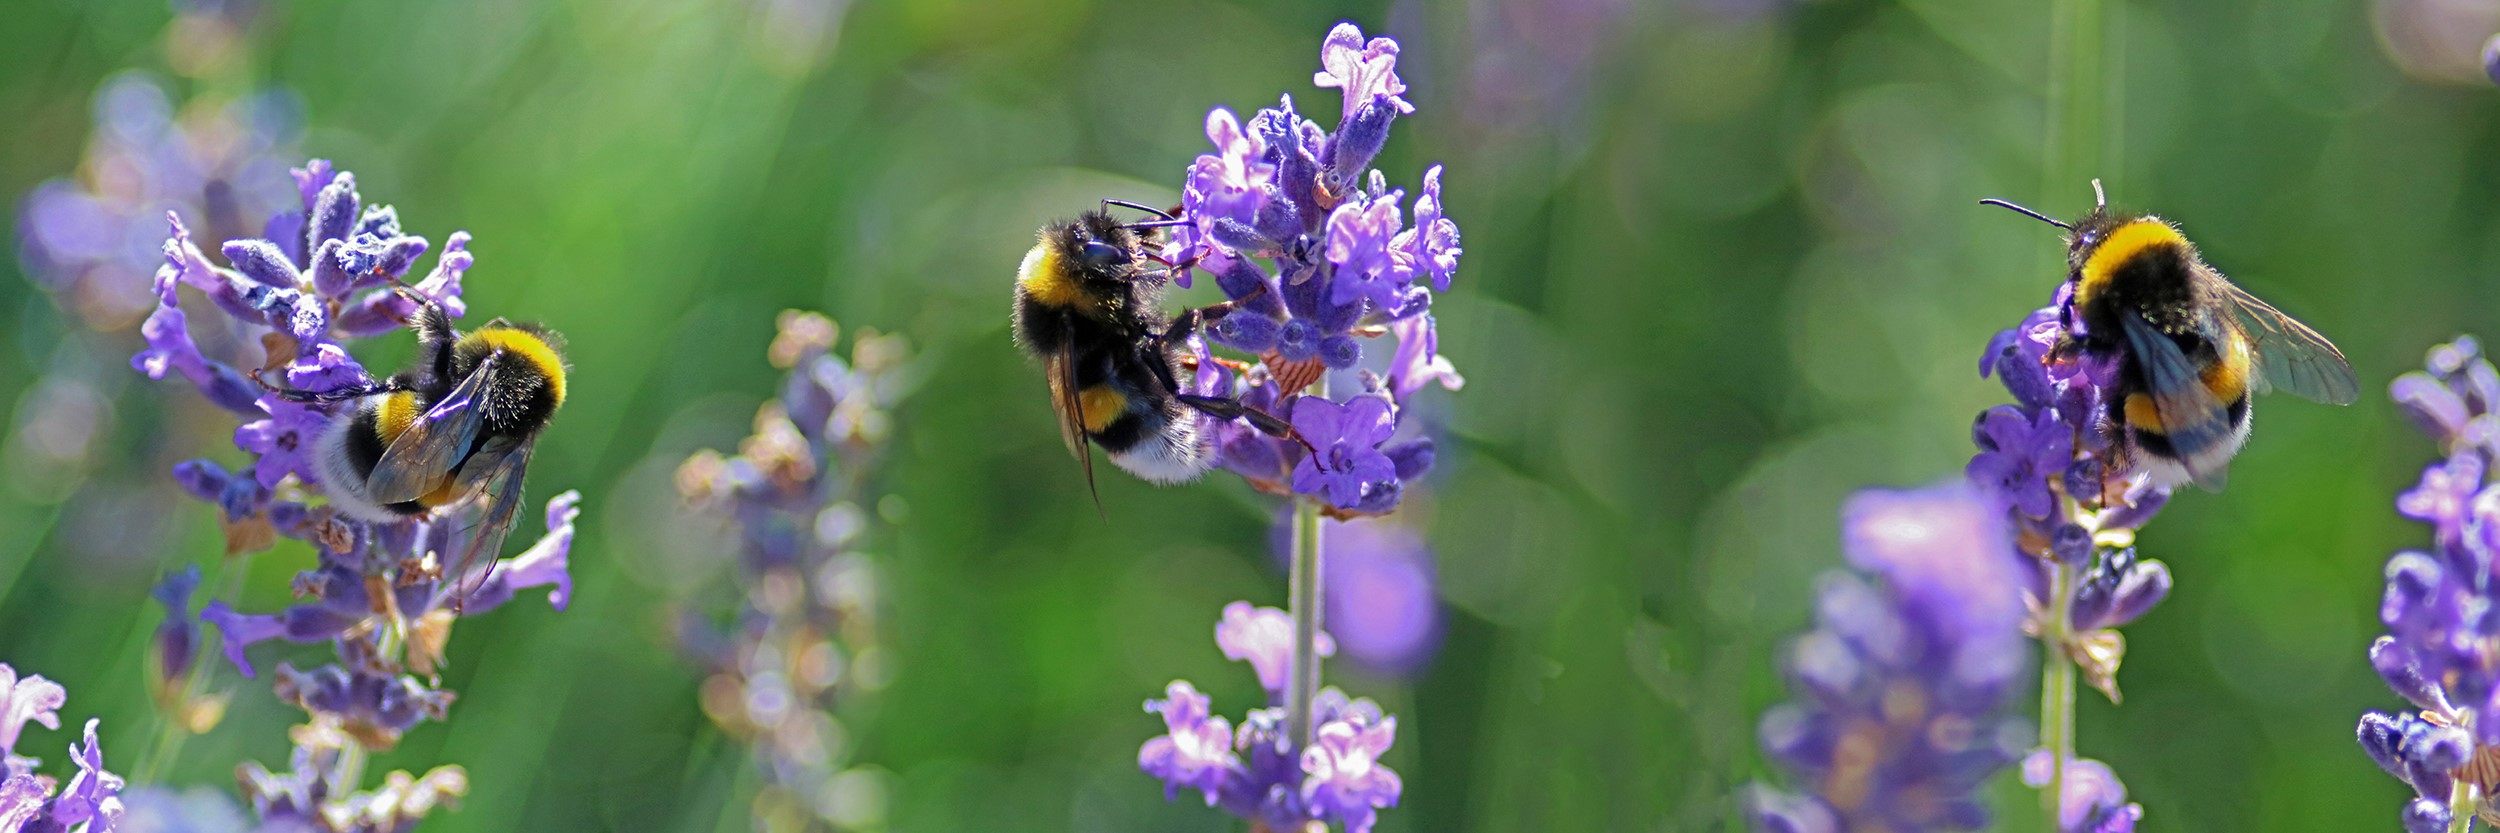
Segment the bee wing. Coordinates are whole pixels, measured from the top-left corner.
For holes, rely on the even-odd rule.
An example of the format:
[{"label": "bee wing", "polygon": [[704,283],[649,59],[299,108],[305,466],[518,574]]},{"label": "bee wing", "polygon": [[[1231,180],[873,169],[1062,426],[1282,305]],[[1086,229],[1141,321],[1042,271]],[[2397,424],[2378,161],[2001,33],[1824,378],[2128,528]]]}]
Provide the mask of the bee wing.
[{"label": "bee wing", "polygon": [[478,394],[500,354],[492,354],[445,396],[395,438],[376,463],[366,483],[367,493],[377,502],[386,504],[414,500],[441,487],[471,452],[485,415]]},{"label": "bee wing", "polygon": [[2358,396],[2357,378],[2342,352],[2325,337],[2208,269],[2199,271],[2206,275],[2241,330],[2253,340],[2259,359],[2257,382],[2260,391],[2276,387],[2310,400],[2328,404],[2343,405],[2352,403]]},{"label": "bee wing", "polygon": [[1089,491],[1099,509],[1100,501],[1090,454],[1090,441],[1084,429],[1074,354],[1064,352],[1050,357],[1047,370],[1053,395],[1052,404],[1057,415],[1062,438],[1071,452],[1081,461]]},{"label": "bee wing", "polygon": [[[474,565],[482,558],[488,567],[477,577],[468,581],[457,600],[462,604],[485,584],[493,571],[502,546],[516,520],[519,508],[523,502],[523,481],[533,446],[524,440],[502,444],[492,459],[473,459],[472,467],[465,467],[460,480],[481,484],[480,498],[484,503],[484,513],[474,526],[472,535],[459,560],[459,568],[445,575],[458,585],[457,580],[468,575]],[[488,452],[482,450],[478,458],[484,458]],[[473,467],[479,471],[473,475],[468,470]]]},{"label": "bee wing", "polygon": [[[2161,432],[2182,452],[2215,447],[2228,441],[2232,428],[2226,409],[2203,384],[2199,372],[2175,342],[2132,311],[2120,317],[2129,352],[2142,369],[2146,385],[2162,421]],[[2197,485],[2212,492],[2223,489],[2228,475],[2222,464],[2209,467],[2198,464],[2193,453],[2183,453],[2177,458]]]}]

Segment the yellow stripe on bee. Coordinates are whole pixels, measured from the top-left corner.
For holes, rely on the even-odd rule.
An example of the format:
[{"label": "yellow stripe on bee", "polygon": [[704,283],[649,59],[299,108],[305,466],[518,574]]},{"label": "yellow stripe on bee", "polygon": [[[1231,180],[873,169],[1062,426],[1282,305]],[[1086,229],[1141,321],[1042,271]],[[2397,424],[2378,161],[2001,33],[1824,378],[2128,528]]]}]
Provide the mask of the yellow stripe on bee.
[{"label": "yellow stripe on bee", "polygon": [[1128,397],[1107,385],[1096,385],[1083,389],[1078,396],[1081,423],[1087,433],[1100,433],[1125,412]]},{"label": "yellow stripe on bee", "polygon": [[2129,426],[2140,430],[2158,434],[2167,434],[2161,414],[2151,397],[2144,393],[2132,393],[2126,399],[2124,405],[2124,416]]},{"label": "yellow stripe on bee", "polygon": [[1047,239],[1036,245],[1025,257],[1019,269],[1018,282],[1029,296],[1044,306],[1060,308],[1091,306],[1091,302],[1077,282],[1073,280],[1060,252]]},{"label": "yellow stripe on bee", "polygon": [[395,440],[413,424],[419,413],[413,392],[401,391],[386,395],[377,412],[376,426],[385,443]]},{"label": "yellow stripe on bee", "polygon": [[2092,250],[2082,268],[2075,299],[2078,304],[2086,303],[2109,283],[2113,272],[2147,251],[2162,246],[2187,247],[2187,241],[2176,229],[2158,218],[2147,217],[2127,223],[2110,232],[2108,236]]},{"label": "yellow stripe on bee", "polygon": [[2246,393],[2252,357],[2248,340],[2235,334],[2222,345],[2221,360],[2201,372],[2200,380],[2217,402],[2228,403],[2235,401]]},{"label": "yellow stripe on bee", "polygon": [[548,342],[537,335],[520,329],[505,327],[489,327],[469,333],[464,339],[478,341],[493,349],[505,352],[532,364],[547,378],[555,404],[562,405],[566,394],[566,377],[562,359]]}]

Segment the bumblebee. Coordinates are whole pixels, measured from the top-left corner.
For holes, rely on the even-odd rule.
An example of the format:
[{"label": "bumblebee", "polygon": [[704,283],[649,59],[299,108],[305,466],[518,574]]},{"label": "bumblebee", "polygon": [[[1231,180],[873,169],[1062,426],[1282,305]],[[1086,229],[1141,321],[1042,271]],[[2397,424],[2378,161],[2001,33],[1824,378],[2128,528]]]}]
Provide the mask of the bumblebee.
[{"label": "bumblebee", "polygon": [[522,503],[522,482],[536,440],[565,399],[567,374],[560,337],[541,326],[496,319],[465,335],[453,328],[447,314],[431,300],[402,286],[394,290],[419,308],[408,324],[417,336],[418,352],[412,367],[373,384],[326,392],[278,391],[287,400],[312,403],[347,403],[316,440],[313,458],[332,506],[348,516],[379,523],[399,521],[475,501],[484,513],[453,574],[463,573],[476,557],[496,558]]},{"label": "bumblebee", "polygon": [[2325,337],[2232,283],[2205,261],[2175,225],[2155,215],[2110,211],[2099,181],[2095,180],[2096,208],[2071,224],[2003,200],[1983,200],[2066,230],[2070,299],[2061,311],[2068,342],[2055,346],[2053,355],[2071,350],[2118,365],[2117,382],[2107,401],[2107,419],[2136,463],[2164,486],[2190,482],[2212,491],[2224,487],[2228,463],[2245,443],[2251,427],[2251,395],[2278,388],[2319,403],[2345,405],[2357,398],[2357,378],[2342,353]]},{"label": "bumblebee", "polygon": [[[1074,220],[1046,224],[1019,267],[1014,291],[1013,332],[1021,349],[1043,366],[1063,442],[1082,463],[1090,493],[1096,489],[1090,446],[1100,446],[1115,465],[1146,481],[1165,485],[1196,479],[1213,465],[1214,449],[1204,419],[1242,419],[1264,434],[1300,440],[1288,422],[1232,399],[1187,393],[1177,378],[1194,367],[1187,340],[1200,324],[1231,312],[1237,301],[1190,309],[1168,318],[1163,310],[1163,284],[1191,266],[1168,262],[1148,249],[1156,229],[1185,222],[1164,211],[1119,200],[1104,200],[1104,209],[1086,212]],[[1155,214],[1159,220],[1125,224],[1107,212],[1114,204]]]}]

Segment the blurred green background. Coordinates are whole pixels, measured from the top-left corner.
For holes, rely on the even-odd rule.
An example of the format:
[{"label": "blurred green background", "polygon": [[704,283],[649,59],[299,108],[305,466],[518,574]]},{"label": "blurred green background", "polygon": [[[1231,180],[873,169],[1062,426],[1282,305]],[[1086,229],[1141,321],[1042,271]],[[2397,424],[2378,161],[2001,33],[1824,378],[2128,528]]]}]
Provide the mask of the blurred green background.
[{"label": "blurred green background", "polygon": [[[1008,280],[1036,225],[1109,195],[1169,204],[1212,105],[1249,113],[1284,91],[1323,114],[1336,96],[1310,87],[1320,36],[1339,18],[1400,39],[1414,104],[1378,165],[1403,186],[1438,161],[1468,250],[1455,289],[1438,299],[1443,347],[1470,383],[1425,405],[1447,433],[1431,491],[1403,513],[1435,544],[1448,632],[1437,660],[1407,679],[1332,667],[1332,681],[1397,713],[1405,800],[1381,830],[1714,830],[1734,825],[1733,788],[1762,774],[1753,721],[1782,692],[1777,648],[1806,624],[1812,576],[1837,564],[1835,510],[1849,490],[1957,476],[1972,415],[2004,394],[1973,371],[1988,337],[2049,297],[2060,252],[2049,229],[1972,201],[2000,195],[2064,216],[2089,207],[2089,187],[2048,174],[2049,6],[1981,0],[1497,0],[1339,4],[1159,0],[926,2],[473,0],[260,6],[234,41],[201,44],[163,3],[0,3],[0,213],[43,180],[78,173],[100,84],[127,67],[156,72],[180,100],[282,88],[301,105],[300,153],[334,160],[426,237],[473,232],[472,313],[543,320],[570,337],[576,391],[531,472],[533,494],[586,493],[572,610],[554,614],[533,597],[458,629],[445,684],[463,694],[448,723],[418,728],[382,767],[467,766],[473,794],[426,830],[743,829],[745,756],[697,710],[698,673],[670,651],[664,609],[722,602],[732,557],[682,529],[668,478],[689,451],[731,447],[778,376],[762,359],[776,311],[798,306],[911,339],[921,362],[880,487],[894,495],[876,539],[892,683],[845,713],[852,759],[886,773],[893,830],[1221,830],[1239,825],[1188,800],[1166,804],[1134,753],[1161,726],[1137,704],[1185,676],[1237,715],[1258,690],[1208,639],[1226,601],[1283,605],[1285,584],[1266,547],[1272,504],[1231,479],[1155,489],[1106,470],[1098,519],[1053,431],[1040,381],[1007,340]],[[2113,2],[2101,155],[2084,163],[2119,203],[2172,216],[2229,275],[2336,338],[2373,390],[2455,332],[2500,332],[2500,108],[2475,56],[2500,19],[2495,1]],[[2389,508],[2432,452],[2378,395],[2346,410],[2273,399],[2226,495],[2185,494],[2142,538],[2179,580],[2170,601],[2131,629],[2123,708],[2085,696],[2080,750],[2114,765],[2159,830],[2393,829],[2405,793],[2353,745],[2355,717],[2396,703],[2365,663],[2384,557],[2422,537]],[[12,406],[0,485],[0,660],[67,684],[69,721],[102,716],[109,763],[128,774],[158,730],[143,671],[157,574],[219,553],[212,509],[170,496],[163,467],[193,455],[235,461],[228,419],[175,403],[194,394],[126,371],[131,332],[95,332],[30,283],[15,256],[0,260],[0,403]],[[238,760],[283,763],[294,710],[221,667],[233,712],[159,775],[227,791]],[[35,428],[61,377],[77,380],[102,433],[82,452]],[[251,561],[245,606],[274,607],[310,553],[292,544]],[[2007,785],[2005,823],[2030,825],[2032,804]],[[52,758],[68,734],[37,732],[26,748]],[[367,363],[395,363],[406,346],[383,337]]]}]

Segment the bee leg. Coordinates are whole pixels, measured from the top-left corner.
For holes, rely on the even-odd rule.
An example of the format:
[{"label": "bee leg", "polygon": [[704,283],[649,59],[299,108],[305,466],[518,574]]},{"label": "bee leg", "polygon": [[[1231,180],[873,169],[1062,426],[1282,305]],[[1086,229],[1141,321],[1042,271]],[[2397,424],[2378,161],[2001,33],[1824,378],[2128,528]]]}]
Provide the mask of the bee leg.
[{"label": "bee leg", "polygon": [[399,392],[413,389],[406,381],[396,376],[376,383],[318,392],[286,388],[272,383],[256,371],[251,378],[265,390],[287,401],[314,404],[326,404],[372,396]]},{"label": "bee leg", "polygon": [[421,360],[418,364],[420,373],[429,375],[425,381],[438,385],[450,383],[454,345],[458,337],[446,312],[432,299],[403,284],[393,286],[393,292],[401,299],[417,306],[417,312],[406,321],[417,337]]},{"label": "bee leg", "polygon": [[1175,394],[1178,400],[1196,410],[1222,420],[1243,419],[1264,435],[1294,442],[1303,446],[1311,456],[1315,466],[1323,470],[1327,468],[1316,448],[1288,422],[1274,415],[1257,409],[1235,399],[1184,394]]}]

